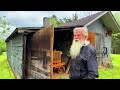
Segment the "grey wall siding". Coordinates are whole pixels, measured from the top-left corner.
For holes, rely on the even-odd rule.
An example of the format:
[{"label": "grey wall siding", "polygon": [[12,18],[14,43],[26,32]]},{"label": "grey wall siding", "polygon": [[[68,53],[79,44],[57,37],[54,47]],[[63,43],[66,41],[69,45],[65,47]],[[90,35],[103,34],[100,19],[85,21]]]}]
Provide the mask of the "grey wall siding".
[{"label": "grey wall siding", "polygon": [[11,63],[12,61],[12,55],[13,57],[12,52],[12,47],[11,43],[12,45],[12,40],[8,40],[10,41],[7,41],[6,45],[7,55],[7,59],[9,62],[12,67]]},{"label": "grey wall siding", "polygon": [[107,29],[103,26],[102,21],[99,19],[97,20],[88,26],[87,27],[89,32],[94,32],[99,34],[103,34],[102,35],[103,46],[107,47],[108,51],[108,58],[110,58],[111,50],[111,35],[110,35],[106,37],[105,32],[106,34]]},{"label": "grey wall siding", "polygon": [[107,47],[108,51],[108,58],[110,58],[111,50],[111,42],[112,36],[111,35],[107,35],[107,37],[105,37],[105,47]]},{"label": "grey wall siding", "polygon": [[7,42],[7,59],[9,60],[11,67],[13,70],[14,71],[16,71],[13,73],[17,73],[17,74],[21,79],[22,75],[22,66],[21,68],[22,64],[22,60],[23,46],[23,34],[19,34],[17,35],[12,38],[11,39],[11,40]]},{"label": "grey wall siding", "polygon": [[89,32],[93,32],[101,34],[103,34],[104,28],[103,30],[103,26],[101,20],[96,20],[96,21],[89,25],[87,27],[89,31]]}]

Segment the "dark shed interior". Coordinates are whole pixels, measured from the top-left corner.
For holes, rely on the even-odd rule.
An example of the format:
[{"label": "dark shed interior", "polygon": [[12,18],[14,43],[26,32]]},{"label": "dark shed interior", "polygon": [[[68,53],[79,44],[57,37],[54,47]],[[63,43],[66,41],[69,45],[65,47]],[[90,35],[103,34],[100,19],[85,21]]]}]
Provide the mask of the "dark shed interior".
[{"label": "dark shed interior", "polygon": [[[40,37],[36,39],[33,38],[33,36],[36,36],[38,32],[36,34],[33,32],[34,33],[30,33],[27,35],[27,39],[26,43],[27,41],[26,50],[27,54],[26,59],[27,57],[26,65],[27,63],[26,67],[27,65],[26,72],[27,72],[25,76],[27,76],[28,78],[28,76],[36,78],[36,73],[39,73],[40,74],[37,78],[43,78],[39,76],[43,73],[36,71],[33,67],[33,66],[37,67],[39,69],[43,70],[43,72],[46,72],[46,70],[50,71],[49,67],[48,69],[47,66],[48,68],[50,61],[50,57],[49,59],[46,52],[45,56],[40,56],[44,54],[42,51],[40,51],[44,45],[45,47],[49,46],[49,44],[50,42],[44,41],[48,43],[44,43],[43,40],[44,40],[46,40],[47,37],[44,37],[42,36],[43,39],[42,42],[43,42],[42,44],[38,44],[38,42],[40,43],[38,39],[42,38]],[[54,54],[54,50],[56,52],[62,52],[61,57],[56,59],[56,57],[55,59],[53,54],[53,71],[54,72],[55,70],[55,74],[57,71],[58,75],[62,67],[62,74],[63,72],[65,73],[67,69],[70,58],[69,51],[70,51],[70,47],[72,43],[73,37],[73,28],[54,28],[54,33],[53,48],[53,52]],[[49,75],[47,75],[44,73],[42,74],[46,75],[45,78],[49,77]],[[54,63],[55,60],[58,60],[58,64],[56,63]],[[59,54],[55,54],[55,56],[57,55],[61,55]],[[35,73],[32,72],[30,71],[34,71]],[[46,68],[42,67],[45,66]],[[49,72],[46,73],[50,74]],[[44,34],[40,34],[42,35]],[[60,64],[59,62],[60,60]],[[49,38],[48,40],[49,41]]]},{"label": "dark shed interior", "polygon": [[54,33],[54,48],[53,46],[54,50],[58,51],[62,51],[62,56],[61,54],[62,57],[61,58],[65,63],[66,65],[69,58],[69,53],[70,47],[72,43],[72,37],[73,35],[72,30],[55,30]]}]

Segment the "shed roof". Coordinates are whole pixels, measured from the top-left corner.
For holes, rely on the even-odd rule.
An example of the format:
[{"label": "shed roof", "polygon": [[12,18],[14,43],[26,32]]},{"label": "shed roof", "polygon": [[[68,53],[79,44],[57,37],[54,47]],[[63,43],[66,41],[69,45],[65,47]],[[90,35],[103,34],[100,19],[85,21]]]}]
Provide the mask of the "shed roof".
[{"label": "shed roof", "polygon": [[[111,12],[109,11],[101,11],[103,12],[99,12],[95,14],[93,14],[89,16],[82,18],[78,20],[77,20],[67,23],[62,24],[61,26],[55,27],[55,31],[57,28],[57,30],[62,29],[66,30],[70,29],[70,30],[74,28],[75,27],[79,27],[86,26],[90,24],[103,16],[103,22],[105,22],[106,23],[107,21],[109,24],[108,20],[109,22],[109,19],[105,19],[106,17],[106,15],[107,17],[108,15],[111,20],[110,24],[111,22],[115,22],[111,24],[113,25],[108,24],[104,24],[110,28],[115,29],[116,29],[120,30],[120,28],[118,24],[114,18]],[[5,41],[7,41],[7,39],[11,37],[15,32],[18,32],[18,30],[22,32],[25,30],[29,30],[27,31],[32,30],[36,30],[34,31],[39,30],[44,27],[18,27],[10,34],[11,35],[7,37]],[[105,15],[106,13],[110,13],[109,14]]]},{"label": "shed roof", "polygon": [[99,12],[86,17],[82,18],[78,20],[75,20],[71,22],[62,24],[61,26],[77,26],[81,25],[84,26],[85,25],[100,15],[106,11],[101,11],[103,12]]}]

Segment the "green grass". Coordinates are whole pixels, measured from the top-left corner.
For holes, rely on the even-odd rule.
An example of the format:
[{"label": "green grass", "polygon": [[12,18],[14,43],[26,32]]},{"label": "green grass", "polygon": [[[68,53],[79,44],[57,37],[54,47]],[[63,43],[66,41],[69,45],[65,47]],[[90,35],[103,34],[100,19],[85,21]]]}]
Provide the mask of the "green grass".
[{"label": "green grass", "polygon": [[1,54],[0,57],[0,79],[14,79],[14,76],[10,67],[7,60],[6,53],[7,52],[3,52],[2,56]]},{"label": "green grass", "polygon": [[[112,54],[111,56],[112,58],[113,68],[99,68],[99,78],[97,79],[120,79],[120,54]],[[14,79],[14,76],[8,63],[6,56],[6,52],[5,52],[1,55],[0,56],[0,79]],[[64,78],[66,79],[66,77],[61,77]]]},{"label": "green grass", "polygon": [[113,68],[100,68],[99,71],[99,78],[97,79],[120,79],[120,54],[112,54],[111,57],[112,58]]}]

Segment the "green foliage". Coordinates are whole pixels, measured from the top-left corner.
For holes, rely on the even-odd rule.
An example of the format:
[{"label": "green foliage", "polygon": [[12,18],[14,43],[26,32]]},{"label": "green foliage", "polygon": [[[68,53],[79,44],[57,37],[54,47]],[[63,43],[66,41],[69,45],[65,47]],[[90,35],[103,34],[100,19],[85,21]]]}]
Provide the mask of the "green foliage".
[{"label": "green foliage", "polygon": [[0,56],[2,53],[3,52],[7,51],[6,50],[6,44],[4,40],[2,38],[0,41]]},{"label": "green foliage", "polygon": [[59,26],[63,24],[63,23],[67,23],[73,21],[74,20],[78,20],[79,16],[76,12],[75,15],[74,13],[72,17],[67,17],[67,16],[61,19],[59,18],[58,20],[57,17],[55,15],[51,16],[50,19],[50,24],[51,24],[55,26]]},{"label": "green foliage", "polygon": [[71,16],[73,17],[67,17],[67,16],[62,19],[59,19],[59,21],[62,25],[62,23],[67,23],[72,21],[77,20],[79,19],[79,15],[76,13]]},{"label": "green foliage", "polygon": [[3,54],[1,53],[6,51],[6,44],[4,40],[3,41],[3,37],[4,37],[6,32],[11,29],[10,28],[10,26],[9,28],[10,23],[5,21],[6,16],[2,16],[4,17],[0,17],[0,34],[1,38],[0,39],[0,54]]},{"label": "green foliage", "polygon": [[54,14],[53,16],[50,17],[50,24],[56,26],[60,26],[62,24],[57,20],[57,16],[56,18]]},{"label": "green foliage", "polygon": [[112,34],[112,53],[117,54],[115,53],[120,53],[120,33],[115,33],[117,34]]},{"label": "green foliage", "polygon": [[6,16],[1,17],[3,18],[0,17],[0,30],[1,28],[0,33],[1,35],[4,34],[9,30],[10,30],[10,26],[9,28],[10,23],[6,21],[5,20]]},{"label": "green foliage", "polygon": [[2,55],[2,52],[0,47],[0,55]]},{"label": "green foliage", "polygon": [[[114,31],[112,35],[112,52],[113,54],[120,53],[120,31],[115,31],[117,32]],[[119,26],[120,26],[120,12],[117,12],[113,13],[114,16]]]}]

